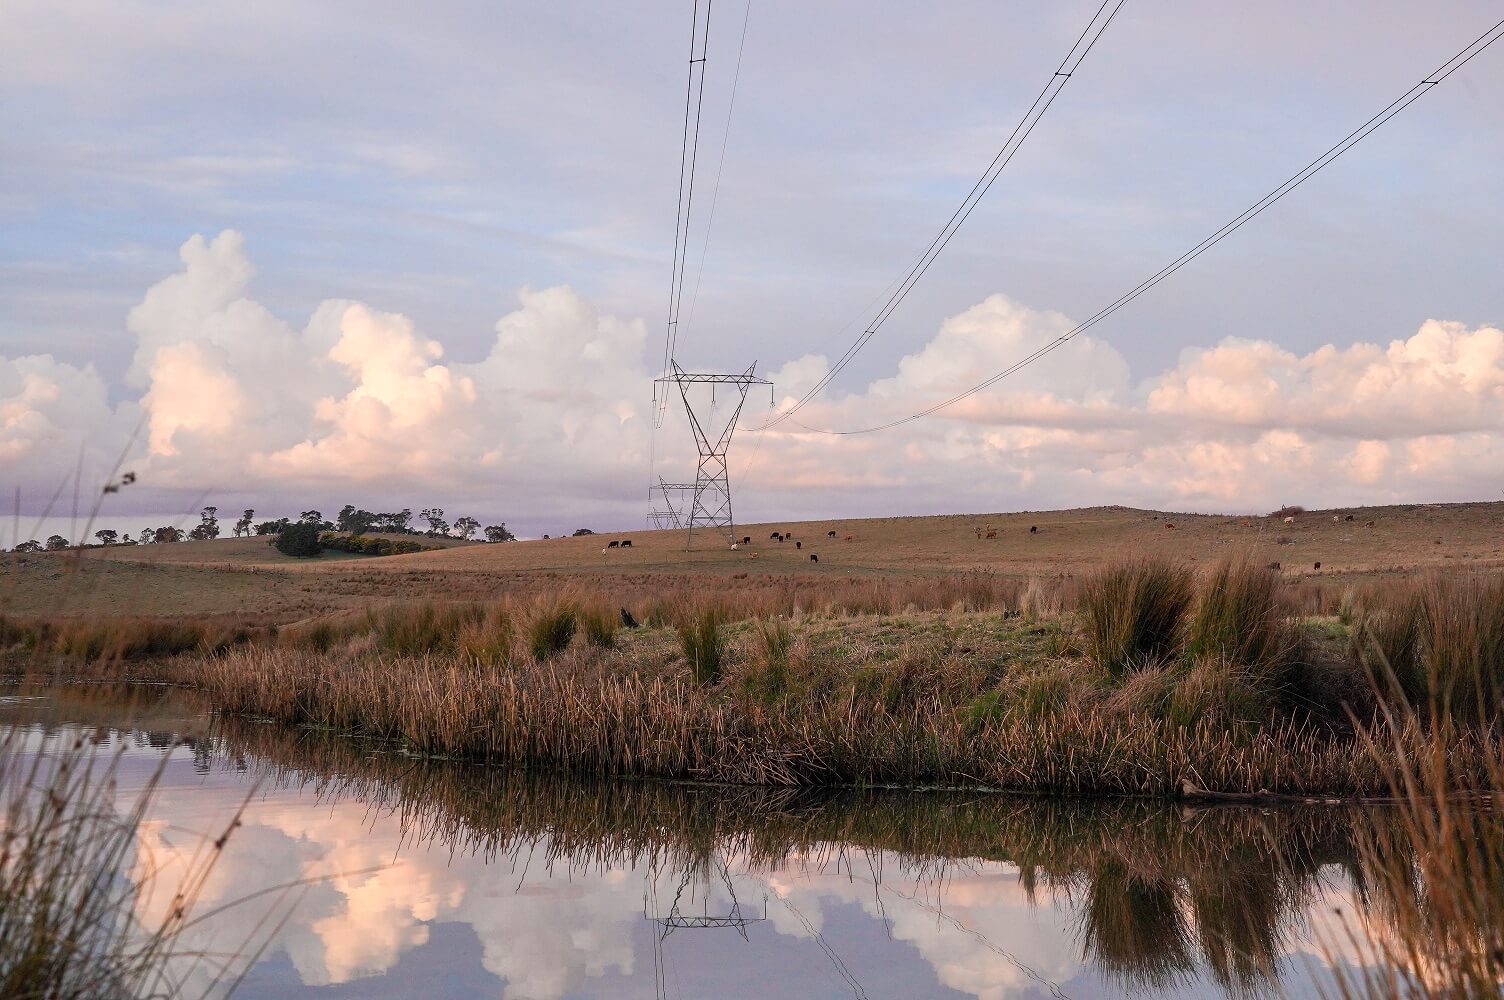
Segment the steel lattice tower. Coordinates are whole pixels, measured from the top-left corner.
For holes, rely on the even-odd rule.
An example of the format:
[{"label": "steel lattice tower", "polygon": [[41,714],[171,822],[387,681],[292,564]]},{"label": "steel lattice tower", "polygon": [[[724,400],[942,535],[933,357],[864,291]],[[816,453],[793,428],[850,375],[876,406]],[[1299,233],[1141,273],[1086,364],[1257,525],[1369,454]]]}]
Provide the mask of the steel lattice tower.
[{"label": "steel lattice tower", "polygon": [[[696,527],[718,529],[730,541],[734,541],[734,520],[727,454],[730,442],[750,388],[755,385],[773,386],[771,382],[755,375],[756,362],[740,374],[689,373],[673,361],[671,375],[654,381],[659,384],[671,383],[678,388],[698,450],[698,464],[688,511],[683,520],[687,529],[686,546],[691,544]],[[717,387],[724,386],[736,392],[735,403],[728,416],[716,420],[711,413],[699,414],[689,394],[692,386],[711,385],[713,403]],[[667,385],[662,385],[661,391],[667,392]]]}]

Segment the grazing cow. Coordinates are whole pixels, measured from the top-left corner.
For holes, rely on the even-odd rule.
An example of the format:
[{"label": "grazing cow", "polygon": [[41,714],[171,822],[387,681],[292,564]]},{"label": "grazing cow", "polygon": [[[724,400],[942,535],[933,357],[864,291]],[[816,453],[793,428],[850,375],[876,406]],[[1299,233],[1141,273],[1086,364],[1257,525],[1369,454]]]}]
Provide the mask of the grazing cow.
[{"label": "grazing cow", "polygon": [[742,544],[746,545],[750,545],[752,541],[751,536],[744,536],[742,539]]},{"label": "grazing cow", "polygon": [[1314,570],[1320,570],[1322,565],[1321,561],[1315,561],[1313,567]]},{"label": "grazing cow", "polygon": [[1037,526],[1031,525],[1030,530],[1030,534],[1037,534],[1038,530]]},{"label": "grazing cow", "polygon": [[1354,521],[1355,517],[1351,514],[1346,514],[1343,521],[1349,522]]},{"label": "grazing cow", "polygon": [[796,549],[802,549],[802,541],[796,541]]},{"label": "grazing cow", "polygon": [[548,534],[544,534],[542,537],[543,540],[549,540],[550,536]]},{"label": "grazing cow", "polygon": [[1279,571],[1281,568],[1281,564],[1279,561],[1270,562],[1266,567],[1270,570]]},{"label": "grazing cow", "polygon": [[618,548],[621,544],[619,540],[613,540],[607,543],[606,549],[611,549]]},{"label": "grazing cow", "polygon": [[814,553],[810,553],[810,561],[813,563],[819,563],[818,555]]},{"label": "grazing cow", "polygon": [[629,629],[634,629],[640,626],[638,622],[628,609],[621,607],[620,612],[621,621],[623,626]]},{"label": "grazing cow", "polygon": [[782,536],[779,532],[775,531],[770,534],[769,539],[773,540],[782,541]]},{"label": "grazing cow", "polygon": [[1376,521],[1370,520],[1364,522],[1364,527],[1374,527]]},{"label": "grazing cow", "polygon": [[833,538],[837,537],[837,533],[834,529],[827,532],[827,537]]},{"label": "grazing cow", "polygon": [[1175,530],[1176,526],[1170,522],[1165,522],[1164,525],[1165,528],[1171,530]]},{"label": "grazing cow", "polygon": [[631,539],[624,539],[626,540],[621,540],[620,545],[621,548],[631,548],[633,543]]},{"label": "grazing cow", "polygon": [[1288,524],[1292,524],[1296,521],[1294,516],[1285,516],[1284,519],[1284,523]]},{"label": "grazing cow", "polygon": [[996,539],[998,536],[998,532],[994,530],[990,530],[986,532],[985,538],[990,539]]}]

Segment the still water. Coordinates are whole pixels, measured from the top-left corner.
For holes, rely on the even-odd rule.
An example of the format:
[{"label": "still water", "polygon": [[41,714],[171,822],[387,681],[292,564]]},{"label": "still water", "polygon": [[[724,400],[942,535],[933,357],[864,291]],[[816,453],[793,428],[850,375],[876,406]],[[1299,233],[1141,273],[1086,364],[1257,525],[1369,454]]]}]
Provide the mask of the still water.
[{"label": "still water", "polygon": [[[146,782],[165,752],[170,758],[137,841],[137,858],[170,869],[243,808],[242,820],[204,889],[198,912],[233,903],[192,930],[183,945],[197,954],[235,954],[239,997],[497,997],[509,1000],[611,997],[1011,998],[1155,996],[1318,995],[1332,961],[1354,961],[1339,922],[1364,909],[1363,874],[1353,846],[1357,828],[1385,822],[1380,813],[1330,809],[1179,808],[1140,803],[1047,801],[984,794],[871,792],[834,794],[637,782],[586,781],[428,761],[306,730],[208,717],[171,698],[127,710],[56,692],[40,699],[5,699],[0,724],[25,728],[32,748],[85,731],[124,751],[121,803]],[[210,979],[199,966],[185,993],[196,996]],[[1367,918],[1361,934],[1384,933],[1380,920]]]}]

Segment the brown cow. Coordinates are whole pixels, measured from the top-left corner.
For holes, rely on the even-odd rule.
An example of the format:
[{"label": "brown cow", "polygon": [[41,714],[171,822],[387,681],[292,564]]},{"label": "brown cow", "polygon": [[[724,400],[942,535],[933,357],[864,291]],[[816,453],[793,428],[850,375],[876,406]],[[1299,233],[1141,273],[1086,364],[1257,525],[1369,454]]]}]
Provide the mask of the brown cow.
[{"label": "brown cow", "polygon": [[1163,526],[1167,529],[1174,530],[1176,526],[1170,522],[1165,522]]},{"label": "brown cow", "polygon": [[990,530],[986,532],[985,538],[990,539],[995,539],[999,536],[996,530]]}]

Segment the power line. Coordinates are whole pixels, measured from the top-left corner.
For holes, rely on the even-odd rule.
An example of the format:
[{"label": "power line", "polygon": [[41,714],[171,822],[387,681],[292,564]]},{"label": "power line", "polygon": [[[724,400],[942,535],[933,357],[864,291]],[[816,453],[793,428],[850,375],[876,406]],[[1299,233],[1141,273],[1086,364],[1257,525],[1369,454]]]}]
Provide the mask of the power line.
[{"label": "power line", "polygon": [[[681,162],[668,313],[666,324],[662,373],[667,376],[674,354],[683,288],[683,275],[687,257],[700,127],[712,0],[706,0],[703,20],[700,15],[700,0],[695,0],[693,8],[683,131],[681,142]],[[666,400],[656,400],[654,427],[661,426]]]},{"label": "power line", "polygon": [[766,430],[789,418],[823,390],[854,358],[898,308],[966,221],[1029,136],[1127,0],[1104,0],[1094,15],[982,174],[942,228],[907,272],[871,322],[843,353],[821,379],[787,410],[755,430]]},{"label": "power line", "polygon": [[708,255],[708,246],[718,201],[719,186],[724,166],[732,119],[739,82],[740,72],[750,16],[751,0],[747,0],[727,110],[726,119],[707,218],[696,280],[685,324],[686,329],[692,326],[706,259]]},{"label": "power line", "polygon": [[[1470,43],[1363,124],[1213,233],[1087,319],[1008,367],[966,390],[907,416],[868,427],[844,430],[817,428],[794,421],[807,431],[833,435],[856,435],[886,430],[924,418],[981,392],[1053,351],[1112,315],[1191,262],[1291,192],[1442,82],[1504,36],[1504,20],[1501,20]],[[789,417],[796,410],[790,409],[783,417]]]}]

